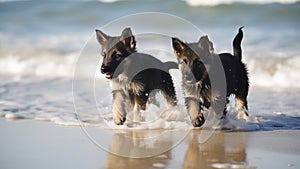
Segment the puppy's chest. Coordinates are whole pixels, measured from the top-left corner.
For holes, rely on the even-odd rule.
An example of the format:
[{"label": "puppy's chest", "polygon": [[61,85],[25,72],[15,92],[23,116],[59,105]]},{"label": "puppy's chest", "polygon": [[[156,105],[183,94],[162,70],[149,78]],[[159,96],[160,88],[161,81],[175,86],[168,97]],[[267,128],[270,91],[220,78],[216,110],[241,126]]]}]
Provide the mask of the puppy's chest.
[{"label": "puppy's chest", "polygon": [[205,86],[202,87],[202,85],[198,84],[194,85],[188,86],[183,86],[183,87],[185,98],[192,98],[198,100],[202,103],[206,100],[210,100],[212,99],[211,90],[209,87]]},{"label": "puppy's chest", "polygon": [[127,77],[123,75],[119,75],[118,77],[109,81],[110,86],[112,91],[116,91],[121,90],[126,94],[128,95],[129,91],[136,95],[139,95],[143,93],[144,89],[144,85],[141,83],[134,81],[129,81]]}]

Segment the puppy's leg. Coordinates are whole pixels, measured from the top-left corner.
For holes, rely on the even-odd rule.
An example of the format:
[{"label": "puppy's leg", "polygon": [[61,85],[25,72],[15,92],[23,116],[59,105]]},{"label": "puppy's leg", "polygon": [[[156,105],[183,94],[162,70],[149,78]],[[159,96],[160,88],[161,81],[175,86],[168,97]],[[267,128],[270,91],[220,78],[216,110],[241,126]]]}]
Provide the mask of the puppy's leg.
[{"label": "puppy's leg", "polygon": [[166,77],[163,81],[161,88],[162,92],[168,103],[168,104],[172,107],[176,106],[177,102],[175,90],[173,82],[170,75],[168,73],[168,77]]},{"label": "puppy's leg", "polygon": [[120,90],[116,91],[113,91],[113,103],[112,107],[113,117],[115,124],[120,125],[121,125],[125,122],[126,118],[126,113],[127,115],[125,108],[126,96],[124,92]]},{"label": "puppy's leg", "polygon": [[162,93],[166,99],[169,105],[172,107],[176,106],[177,103],[176,98],[175,92],[173,93],[174,92],[170,92],[163,90],[162,89]]},{"label": "puppy's leg", "polygon": [[137,100],[136,100],[134,104],[133,113],[133,121],[136,122],[140,122],[142,119],[140,111],[141,110],[141,106]]},{"label": "puppy's leg", "polygon": [[160,105],[159,101],[156,100],[155,96],[157,92],[154,90],[152,91],[151,91],[148,98],[148,102],[151,104],[153,104],[158,107],[160,107]]},{"label": "puppy's leg", "polygon": [[188,114],[189,114],[192,121],[193,126],[195,127],[199,127],[203,125],[205,121],[204,115],[202,113],[200,107],[199,101],[197,99],[191,98],[187,98],[186,97],[185,102],[187,108]]},{"label": "puppy's leg", "polygon": [[242,119],[248,116],[247,109],[248,111],[247,99],[249,88],[249,80],[247,75],[247,71],[245,66],[242,62],[241,64],[242,68],[239,73],[240,73],[240,76],[238,76],[238,80],[239,82],[237,90],[235,94],[236,100],[236,107],[238,111],[237,118],[238,119]]},{"label": "puppy's leg", "polygon": [[248,116],[248,113],[245,111],[248,110],[247,101],[245,97],[236,96],[236,109],[238,110],[237,119],[243,119]]},{"label": "puppy's leg", "polygon": [[224,119],[226,117],[227,111],[227,104],[229,104],[229,100],[227,96],[226,98],[226,102],[224,107],[223,114],[221,118],[222,119]]}]

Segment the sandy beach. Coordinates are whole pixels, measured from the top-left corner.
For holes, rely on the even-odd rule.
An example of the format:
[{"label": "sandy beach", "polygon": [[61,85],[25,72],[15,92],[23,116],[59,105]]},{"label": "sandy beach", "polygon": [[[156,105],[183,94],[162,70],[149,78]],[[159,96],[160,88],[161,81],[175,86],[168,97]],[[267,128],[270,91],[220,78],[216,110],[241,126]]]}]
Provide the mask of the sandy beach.
[{"label": "sandy beach", "polygon": [[[187,0],[143,1],[104,0],[74,1],[30,1],[0,0],[0,94],[0,169],[110,169],[187,169],[200,168],[287,169],[300,168],[300,65],[299,30],[300,0],[219,0],[209,1]],[[182,74],[178,69],[170,70],[176,92],[177,106],[168,110],[165,98],[160,93],[155,97],[160,106],[149,104],[146,111],[142,111],[143,120],[139,122],[133,120],[132,112],[128,112],[126,122],[121,126],[115,125],[112,113],[112,101],[113,97],[110,84],[100,70],[103,59],[95,33],[95,28],[113,36],[119,36],[124,28],[130,27],[135,38],[138,52],[149,54],[163,62],[178,62],[173,50],[172,37],[176,37],[185,42],[198,42],[201,37],[207,35],[212,42],[214,53],[232,53],[232,42],[240,26],[244,26],[244,37],[241,45],[243,53],[242,58],[248,69],[250,86],[248,98],[249,118],[236,120],[237,111],[234,98],[230,97],[231,102],[227,105],[228,112],[225,119],[214,121],[207,119],[202,129],[194,129],[186,112],[185,97],[182,87]],[[204,126],[211,123],[209,127]]]},{"label": "sandy beach", "polygon": [[[170,150],[149,158],[127,158],[111,154],[95,145],[86,135],[80,127],[68,127],[56,125],[49,123],[30,120],[25,120],[9,121],[5,119],[0,119],[1,144],[0,163],[2,168],[8,169],[17,168],[85,168],[89,169],[96,168],[184,168],[298,168],[300,165],[300,143],[298,139],[300,136],[300,130],[294,130],[263,131],[255,132],[236,132],[216,131],[205,143],[199,144],[199,136],[202,131],[194,129],[189,132],[183,140]],[[96,128],[92,128],[96,131],[105,139],[105,133],[115,134],[114,135],[109,146],[110,150],[115,152],[122,151],[133,151],[143,140],[143,135],[149,135],[150,130],[138,131],[117,132],[113,131],[104,131]],[[172,140],[161,137],[155,144],[154,149],[159,149]],[[139,139],[128,139],[122,142],[122,137],[134,136],[138,135]],[[133,143],[137,141],[140,143]]]}]

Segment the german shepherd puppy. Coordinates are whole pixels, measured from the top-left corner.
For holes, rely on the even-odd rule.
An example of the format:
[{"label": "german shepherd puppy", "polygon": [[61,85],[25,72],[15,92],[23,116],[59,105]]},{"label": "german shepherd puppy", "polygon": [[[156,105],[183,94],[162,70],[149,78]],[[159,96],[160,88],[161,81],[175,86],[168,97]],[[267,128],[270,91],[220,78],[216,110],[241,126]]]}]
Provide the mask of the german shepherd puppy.
[{"label": "german shepherd puppy", "polygon": [[163,63],[161,61],[150,55],[142,53],[138,53],[136,50],[136,43],[135,38],[130,28],[125,28],[120,36],[113,37],[106,34],[99,30],[96,30],[96,36],[102,51],[103,61],[101,67],[101,72],[109,81],[113,96],[113,103],[112,108],[114,123],[121,126],[126,120],[127,111],[132,111],[133,109],[134,114],[139,116],[140,110],[146,110],[146,104],[151,98],[153,93],[158,90],[162,92],[168,103],[172,107],[176,105],[176,95],[172,79],[169,73],[169,69],[178,67],[176,63],[169,62]]},{"label": "german shepherd puppy", "polygon": [[185,103],[194,127],[199,127],[203,125],[205,121],[203,114],[203,109],[211,106],[213,99],[217,99],[213,95],[209,72],[208,68],[213,69],[214,59],[219,58],[224,70],[226,81],[226,93],[220,97],[226,98],[222,106],[223,108],[219,109],[218,112],[212,107],[215,111],[217,113],[223,110],[223,114],[222,117],[224,118],[226,114],[226,101],[228,104],[228,98],[231,94],[235,94],[236,106],[238,113],[237,118],[240,119],[248,115],[246,110],[248,109],[247,102],[249,83],[247,70],[245,64],[241,61],[242,55],[241,43],[243,36],[242,26],[233,41],[233,55],[229,53],[214,54],[214,50],[212,42],[209,40],[208,36],[202,36],[198,42],[192,43],[185,43],[176,38],[172,38],[172,43],[175,55],[178,59],[179,67],[182,73],[183,80],[183,91],[185,95]]}]

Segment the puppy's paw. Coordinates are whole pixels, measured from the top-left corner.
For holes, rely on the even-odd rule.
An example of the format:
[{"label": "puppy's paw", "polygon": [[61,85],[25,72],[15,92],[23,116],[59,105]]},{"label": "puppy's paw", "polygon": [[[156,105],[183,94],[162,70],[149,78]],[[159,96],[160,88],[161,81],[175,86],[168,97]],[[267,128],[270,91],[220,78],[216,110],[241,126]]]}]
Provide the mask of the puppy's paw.
[{"label": "puppy's paw", "polygon": [[247,119],[249,115],[248,114],[245,110],[239,110],[237,116],[236,117],[238,120]]},{"label": "puppy's paw", "polygon": [[126,117],[121,116],[119,117],[115,117],[114,120],[115,124],[118,125],[124,125],[122,124],[126,121]]},{"label": "puppy's paw", "polygon": [[199,113],[197,117],[192,120],[192,125],[195,127],[200,127],[204,124],[205,120],[205,119],[202,113]]}]

